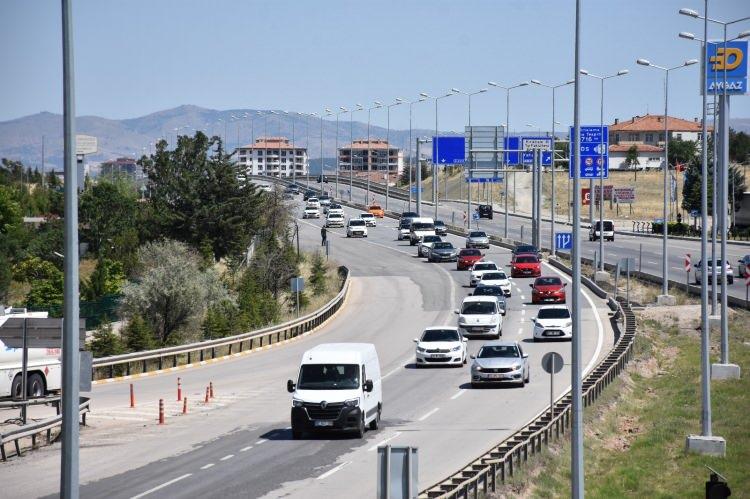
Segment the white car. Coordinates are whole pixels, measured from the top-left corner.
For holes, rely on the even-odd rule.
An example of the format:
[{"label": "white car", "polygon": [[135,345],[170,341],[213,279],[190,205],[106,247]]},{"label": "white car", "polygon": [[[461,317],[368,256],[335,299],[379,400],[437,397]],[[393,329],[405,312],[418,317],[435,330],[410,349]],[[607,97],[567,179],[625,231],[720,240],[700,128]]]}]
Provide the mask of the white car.
[{"label": "white car", "polygon": [[345,220],[343,215],[334,213],[329,213],[326,219],[326,227],[345,227]]},{"label": "white car", "polygon": [[467,296],[463,301],[460,309],[455,310],[455,313],[459,315],[458,320],[458,328],[460,333],[464,336],[486,336],[499,338],[502,333],[503,317],[498,304],[497,299],[493,296]]},{"label": "white car", "polygon": [[413,218],[411,224],[409,237],[410,241],[410,245],[414,246],[426,235],[436,235],[433,220],[432,218]]},{"label": "white car", "polygon": [[330,205],[332,201],[330,197],[326,196],[324,196],[319,198],[319,203],[320,201],[321,206],[328,206]]},{"label": "white car", "polygon": [[491,271],[483,272],[477,285],[477,287],[488,286],[498,286],[502,289],[505,296],[510,298],[511,294],[511,284],[505,272],[501,270]]},{"label": "white car", "polygon": [[358,215],[360,219],[364,220],[367,226],[370,227],[375,227],[376,225],[376,221],[375,216],[371,213],[367,213],[363,212]]},{"label": "white car", "polygon": [[427,235],[422,238],[419,243],[417,247],[417,253],[419,257],[427,257],[432,246],[436,242],[442,242],[442,237],[435,235]]},{"label": "white car", "polygon": [[310,205],[306,206],[303,213],[303,217],[304,219],[313,218],[318,218],[320,217],[320,213],[318,207],[317,207]]},{"label": "white car", "polygon": [[398,229],[397,238],[399,241],[409,239],[410,233],[411,222],[413,218],[409,217],[399,219],[399,225]]},{"label": "white car", "polygon": [[533,337],[534,340],[549,339],[572,339],[572,321],[570,312],[565,305],[553,305],[551,306],[544,306],[539,309],[537,317],[531,320],[534,324]]},{"label": "white car", "polygon": [[319,209],[320,209],[321,205],[319,199],[316,197],[309,197],[307,201],[307,205],[309,206],[313,206]]},{"label": "white car", "polygon": [[[722,283],[721,264],[721,260],[717,258],[715,266],[711,260],[707,261],[708,284],[712,284],[714,277],[714,273],[717,284]],[[693,265],[695,266],[694,274],[695,284],[700,284],[702,277],[702,260]],[[734,276],[733,268],[727,260],[725,263],[726,269],[727,282],[729,285],[733,284]]]},{"label": "white car", "polygon": [[344,211],[342,206],[338,204],[333,204],[334,203],[331,204],[325,208],[326,213],[329,214],[339,214],[343,216],[344,216]]},{"label": "white car", "polygon": [[441,365],[455,365],[459,366],[467,362],[467,346],[468,340],[462,337],[456,327],[430,327],[425,329],[421,337],[413,340],[416,344],[415,358],[417,367],[430,364]]},{"label": "white car", "polygon": [[497,265],[493,262],[489,261],[480,261],[473,265],[470,271],[470,286],[473,287],[477,285],[480,280],[483,273],[490,271],[496,271],[500,270]]},{"label": "white car", "polygon": [[351,237],[367,237],[367,229],[365,221],[361,219],[357,218],[353,218],[348,221],[346,234],[348,238]]},{"label": "white car", "polygon": [[260,191],[267,192],[271,192],[272,190],[272,189],[271,185],[267,184],[262,184],[258,186]]}]

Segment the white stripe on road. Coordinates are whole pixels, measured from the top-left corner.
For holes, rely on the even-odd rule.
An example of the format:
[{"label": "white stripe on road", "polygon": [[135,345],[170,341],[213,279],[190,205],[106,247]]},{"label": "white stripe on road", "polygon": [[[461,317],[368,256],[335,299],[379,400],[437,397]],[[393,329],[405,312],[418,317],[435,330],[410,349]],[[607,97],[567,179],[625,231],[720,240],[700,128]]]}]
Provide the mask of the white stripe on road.
[{"label": "white stripe on road", "polygon": [[240,448],[240,452],[245,452],[253,448],[253,446],[251,445],[249,446],[247,446],[241,449]]},{"label": "white stripe on road", "polygon": [[372,451],[377,449],[380,446],[399,436],[402,432],[395,432],[393,435],[385,439],[369,448],[368,451]]},{"label": "white stripe on road", "polygon": [[317,477],[317,480],[322,480],[330,476],[343,468],[349,464],[351,464],[351,461],[347,461],[343,463]]},{"label": "white stripe on road", "polygon": [[461,389],[455,394],[451,397],[451,400],[454,400],[458,398],[466,392],[466,390],[465,389]]},{"label": "white stripe on road", "polygon": [[267,439],[262,439],[258,440],[255,444],[255,445],[259,445],[264,443],[267,442]]},{"label": "white stripe on road", "polygon": [[205,465],[200,468],[201,470],[205,470],[210,468],[214,466],[214,463],[210,463],[206,465]]},{"label": "white stripe on road", "polygon": [[131,499],[138,499],[145,496],[162,489],[179,481],[192,476],[192,473],[188,473],[183,475],[153,488],[135,496],[132,496]]},{"label": "white stripe on road", "polygon": [[439,408],[435,408],[433,409],[418,419],[418,421],[423,421],[435,413],[439,410]]},{"label": "white stripe on road", "polygon": [[518,335],[522,335],[523,331],[523,330],[520,326],[517,333]]},{"label": "white stripe on road", "polygon": [[234,454],[230,454],[225,456],[221,458],[220,457],[220,461],[225,461],[230,459],[234,457]]}]

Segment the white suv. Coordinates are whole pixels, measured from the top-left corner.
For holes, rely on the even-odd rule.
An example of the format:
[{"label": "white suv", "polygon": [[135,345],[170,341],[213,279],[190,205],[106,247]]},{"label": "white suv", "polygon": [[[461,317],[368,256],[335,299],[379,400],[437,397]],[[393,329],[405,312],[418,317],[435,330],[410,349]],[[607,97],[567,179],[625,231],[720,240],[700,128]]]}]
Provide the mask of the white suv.
[{"label": "white suv", "polygon": [[376,220],[375,216],[371,213],[365,213],[363,212],[358,215],[360,219],[364,220],[367,226],[370,227],[375,227],[376,225]]},{"label": "white suv", "polygon": [[344,227],[345,223],[345,220],[343,215],[335,213],[329,213],[326,219],[326,227]]},{"label": "white suv", "polygon": [[494,296],[467,296],[463,301],[460,309],[455,310],[455,313],[459,315],[458,320],[458,328],[460,333],[464,336],[486,336],[498,338],[502,335],[503,318],[497,300]]},{"label": "white suv", "polygon": [[544,339],[572,339],[572,322],[571,315],[568,309],[565,305],[556,305],[552,306],[544,306],[539,309],[537,317],[531,320],[534,324],[533,337],[534,341]]},{"label": "white suv", "polygon": [[365,221],[361,219],[357,218],[353,218],[348,221],[346,234],[348,238],[351,237],[367,237],[367,229]]}]

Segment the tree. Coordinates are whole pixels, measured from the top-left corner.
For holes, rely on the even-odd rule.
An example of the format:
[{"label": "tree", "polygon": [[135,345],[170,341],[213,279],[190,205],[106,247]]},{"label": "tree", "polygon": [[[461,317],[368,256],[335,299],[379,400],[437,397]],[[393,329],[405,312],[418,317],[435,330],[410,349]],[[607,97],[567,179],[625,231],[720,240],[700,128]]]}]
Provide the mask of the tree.
[{"label": "tree", "polygon": [[217,272],[212,268],[202,270],[200,257],[181,242],[167,240],[159,242],[147,243],[138,252],[138,270],[135,276],[135,281],[127,283],[123,288],[123,307],[127,316],[141,315],[154,333],[160,345],[176,344],[180,335],[188,336],[197,329],[191,331],[190,327],[202,320],[208,307],[230,298],[228,293]]},{"label": "tree", "polygon": [[106,321],[94,332],[92,340],[89,345],[94,358],[106,357],[119,354],[123,352],[122,343],[119,337],[113,332],[112,324],[108,321]]},{"label": "tree", "polygon": [[257,276],[258,269],[249,268],[243,274],[239,281],[237,292],[237,304],[247,328],[255,328],[265,326],[273,323],[277,321],[280,315],[280,311],[278,302],[270,291],[263,288]]},{"label": "tree", "polygon": [[316,251],[312,256],[311,263],[311,273],[309,281],[313,292],[318,295],[325,293],[327,286],[326,278],[327,270],[327,265],[320,252]]},{"label": "tree", "polygon": [[738,132],[730,128],[729,135],[729,154],[730,160],[737,163],[746,164],[750,161],[750,135],[749,135],[742,131]]},{"label": "tree", "polygon": [[637,145],[633,144],[630,147],[627,152],[625,163],[630,167],[637,167],[640,163],[638,157],[638,150]]},{"label": "tree", "polygon": [[153,332],[140,315],[133,315],[128,322],[127,326],[123,329],[123,337],[127,351],[136,352],[150,350],[155,348],[155,344]]},{"label": "tree", "polygon": [[697,142],[693,141],[688,141],[677,138],[669,140],[669,164],[675,167],[678,163],[685,164],[696,159],[698,155],[698,151]]},{"label": "tree", "polygon": [[86,300],[93,301],[98,299],[106,295],[119,294],[125,281],[125,276],[122,263],[104,258],[100,258],[97,262],[96,268],[89,278],[81,283],[81,293]]},{"label": "tree", "polygon": [[26,303],[28,307],[44,309],[61,306],[63,301],[63,274],[55,265],[48,261],[35,257],[30,257],[15,266],[13,272],[14,279],[21,282],[27,282],[31,284],[31,288],[26,297]]},{"label": "tree", "polygon": [[[100,257],[110,257],[118,252],[114,240],[124,233],[135,231],[139,223],[139,204],[137,191],[134,184],[125,178],[117,178],[109,180],[102,180],[86,189],[81,196],[80,205],[81,221],[83,225],[82,238],[90,244],[89,250],[93,252]],[[135,252],[135,247],[130,249]]]},{"label": "tree", "polygon": [[11,188],[6,186],[0,185],[0,234],[5,235],[15,227],[21,225],[22,221],[22,212],[20,204],[15,200]]}]

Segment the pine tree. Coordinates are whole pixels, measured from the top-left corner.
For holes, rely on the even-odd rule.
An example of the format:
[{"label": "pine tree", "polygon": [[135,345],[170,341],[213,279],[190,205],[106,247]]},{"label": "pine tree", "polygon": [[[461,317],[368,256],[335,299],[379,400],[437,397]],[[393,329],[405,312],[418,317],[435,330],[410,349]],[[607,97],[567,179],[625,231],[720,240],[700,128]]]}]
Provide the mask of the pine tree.
[{"label": "pine tree", "polygon": [[311,275],[309,281],[314,294],[319,295],[324,293],[327,289],[326,275],[327,273],[327,265],[320,252],[316,252],[312,255],[311,264]]},{"label": "pine tree", "polygon": [[125,344],[128,351],[136,352],[150,350],[155,348],[155,341],[153,333],[140,315],[135,315],[130,320],[123,333]]},{"label": "pine tree", "polygon": [[111,323],[106,319],[99,328],[94,332],[90,347],[94,358],[105,357],[120,354],[123,350],[121,340],[114,332]]}]

